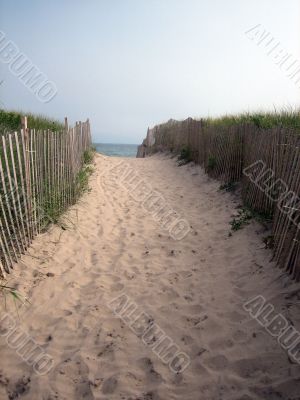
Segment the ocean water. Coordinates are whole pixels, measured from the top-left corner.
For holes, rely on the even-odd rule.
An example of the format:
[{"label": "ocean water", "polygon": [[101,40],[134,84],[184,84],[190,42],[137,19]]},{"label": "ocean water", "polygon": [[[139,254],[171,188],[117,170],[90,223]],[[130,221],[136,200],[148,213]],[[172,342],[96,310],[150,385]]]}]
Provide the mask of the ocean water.
[{"label": "ocean water", "polygon": [[136,157],[138,145],[130,144],[118,144],[98,143],[94,143],[97,152],[108,156],[121,157]]}]

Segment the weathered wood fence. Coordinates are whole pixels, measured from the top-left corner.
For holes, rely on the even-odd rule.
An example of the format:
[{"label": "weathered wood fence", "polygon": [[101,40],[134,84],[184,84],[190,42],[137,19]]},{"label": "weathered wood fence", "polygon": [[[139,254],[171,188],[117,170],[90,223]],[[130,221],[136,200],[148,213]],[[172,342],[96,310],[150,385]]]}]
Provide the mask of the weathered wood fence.
[{"label": "weathered wood fence", "polygon": [[300,281],[300,235],[299,231],[300,213],[300,135],[291,129],[280,127],[269,129],[262,129],[250,123],[230,126],[209,125],[202,121],[190,119],[183,121],[169,121],[168,123],[159,125],[148,131],[147,136],[140,150],[140,154],[148,154],[158,151],[170,151],[178,153],[184,148],[188,149],[191,159],[202,166],[211,177],[218,179],[224,184],[241,183],[242,196],[245,206],[273,220],[273,232],[274,256],[280,267],[284,268],[296,280]]},{"label": "weathered wood fence", "polygon": [[78,177],[84,163],[84,152],[91,148],[91,137],[89,121],[76,123],[75,127],[69,128],[66,118],[64,131],[59,132],[31,130],[27,128],[26,116],[22,122],[23,129],[19,132],[0,134],[0,275],[5,276],[11,269],[20,256],[24,253],[36,235],[44,230],[48,224],[54,220],[71,205],[75,203],[78,197]]}]

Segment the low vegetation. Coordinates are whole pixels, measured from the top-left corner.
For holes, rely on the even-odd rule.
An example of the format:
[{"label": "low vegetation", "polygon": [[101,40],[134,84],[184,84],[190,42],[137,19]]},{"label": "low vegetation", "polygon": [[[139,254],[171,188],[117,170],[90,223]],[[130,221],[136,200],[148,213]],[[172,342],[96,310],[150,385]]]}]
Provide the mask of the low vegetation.
[{"label": "low vegetation", "polygon": [[248,209],[244,207],[243,207],[239,210],[238,211],[238,215],[234,216],[231,222],[230,223],[232,231],[236,231],[242,229],[244,226],[249,224],[251,219],[253,218],[253,216],[252,212]]},{"label": "low vegetation", "polygon": [[82,168],[77,176],[76,181],[76,193],[79,198],[83,193],[84,193],[89,190],[89,184],[88,186],[90,176],[93,172],[94,170],[92,164],[94,159],[95,151],[93,148],[91,150],[87,150],[85,151],[83,156],[84,160],[84,163]]},{"label": "low vegetation", "polygon": [[216,166],[217,162],[216,158],[214,156],[210,156],[208,157],[207,168],[206,167],[208,173],[209,172],[213,171]]},{"label": "low vegetation", "polygon": [[265,244],[265,248],[273,249],[274,247],[274,235],[269,235],[263,238],[263,243]]},{"label": "low vegetation", "polygon": [[230,181],[231,182],[225,183],[220,185],[219,190],[222,191],[229,192],[233,192],[237,189],[238,185],[238,182],[234,182]]},{"label": "low vegetation", "polygon": [[274,112],[265,112],[247,113],[243,113],[235,115],[226,115],[221,117],[213,118],[204,118],[203,122],[209,125],[224,127],[239,125],[245,123],[252,123],[259,128],[265,129],[269,129],[275,127],[280,127],[291,128],[296,129],[300,131],[300,110],[287,110],[279,111],[275,110]]},{"label": "low vegetation", "polygon": [[[226,128],[246,123],[253,124],[259,128],[264,129],[269,129],[275,127],[293,128],[300,131],[300,109],[289,109],[285,110],[274,110],[274,112],[268,112],[260,111],[249,113],[251,112],[246,112],[238,114],[228,114],[218,117],[195,117],[193,120],[202,121],[203,125],[220,127]],[[183,120],[171,120],[157,125],[161,130],[171,128],[173,129],[184,122]],[[165,141],[170,145],[171,142],[169,134],[169,140]]]},{"label": "low vegetation", "polygon": [[21,118],[26,115],[28,118],[28,127],[34,129],[47,130],[49,129],[53,131],[59,131],[63,129],[64,125],[60,122],[56,120],[46,117],[42,115],[37,115],[29,113],[26,113],[18,111],[8,111],[0,108],[0,133],[6,132],[17,131],[21,129]]},{"label": "low vegetation", "polygon": [[91,149],[84,151],[83,158],[84,165],[85,164],[92,164],[93,160],[95,155],[96,149],[95,147],[91,147]]},{"label": "low vegetation", "polygon": [[236,231],[241,229],[245,226],[249,224],[252,219],[256,220],[256,221],[265,226],[266,230],[267,229],[269,228],[271,223],[272,223],[272,215],[256,211],[244,206],[239,209],[237,215],[233,217],[233,218],[230,222],[231,227],[232,231]]},{"label": "low vegetation", "polygon": [[2,296],[4,301],[5,307],[6,309],[7,296],[11,297],[15,305],[17,311],[18,311],[18,307],[17,303],[23,304],[28,303],[29,303],[28,299],[21,295],[21,294],[17,289],[7,285],[6,281],[2,280],[0,280],[0,296]]},{"label": "low vegetation", "polygon": [[[65,208],[61,206],[63,203],[62,199],[65,193],[61,193],[60,189],[55,190],[51,189],[52,197],[46,197],[46,200],[43,205],[43,212],[44,216],[43,223],[43,229],[46,229],[49,224],[52,223],[59,225],[62,229],[66,229],[66,224],[62,222],[61,215],[65,212]],[[66,188],[67,193],[70,189],[73,193],[74,200],[80,198],[83,194],[89,190],[89,177],[93,172],[93,168],[92,164],[94,159],[95,149],[91,148],[90,150],[86,150],[83,154],[83,164],[81,169],[77,175],[74,184],[70,188]]]},{"label": "low vegetation", "polygon": [[179,155],[178,158],[178,166],[181,166],[186,164],[192,161],[192,154],[191,150],[189,146],[184,146],[181,150]]}]

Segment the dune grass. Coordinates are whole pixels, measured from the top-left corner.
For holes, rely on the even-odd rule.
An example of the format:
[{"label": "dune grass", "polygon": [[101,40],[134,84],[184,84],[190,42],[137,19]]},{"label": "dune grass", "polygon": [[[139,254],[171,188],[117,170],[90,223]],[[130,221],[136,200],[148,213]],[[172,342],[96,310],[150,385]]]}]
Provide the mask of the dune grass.
[{"label": "dune grass", "polygon": [[252,123],[259,128],[264,129],[269,129],[275,127],[279,127],[292,128],[300,131],[300,110],[294,110],[286,110],[270,112],[256,112],[252,113],[248,112],[235,115],[230,115],[230,114],[215,118],[208,117],[202,120],[209,125],[216,126],[221,126],[226,127],[235,125],[239,125],[243,123]]},{"label": "dune grass", "polygon": [[28,118],[28,128],[32,129],[36,129],[45,130],[49,129],[53,131],[58,131],[62,130],[65,126],[61,122],[47,117],[42,115],[36,115],[31,113],[27,113],[19,111],[8,111],[0,108],[0,133],[16,131],[21,129],[21,117],[26,115]]},{"label": "dune grass", "polygon": [[[63,228],[64,225],[61,220],[61,217],[67,209],[62,205],[64,204],[63,199],[64,193],[62,193],[60,187],[51,187],[51,191],[47,191],[48,182],[44,182],[45,196],[43,204],[41,205],[42,213],[44,217],[42,222],[43,230],[46,230],[49,224],[53,223],[58,225]],[[75,179],[70,185],[66,183],[65,192],[71,192],[74,203],[86,192],[90,191],[89,184],[89,177],[94,171],[92,163],[93,164],[95,152],[94,148],[92,148],[83,152],[82,161],[82,166]],[[51,192],[51,195],[48,193]]]},{"label": "dune grass", "polygon": [[[240,125],[244,123],[251,123],[262,129],[269,129],[275,127],[293,128],[300,131],[300,109],[291,109],[287,110],[283,109],[284,110],[276,110],[267,112],[263,111],[251,112],[245,112],[238,114],[227,114],[216,117],[203,117],[199,116],[192,118],[197,121],[201,121],[206,125],[226,128],[230,126]],[[183,120],[177,120],[171,119],[166,122],[158,124],[159,127],[172,127],[183,122]]]}]

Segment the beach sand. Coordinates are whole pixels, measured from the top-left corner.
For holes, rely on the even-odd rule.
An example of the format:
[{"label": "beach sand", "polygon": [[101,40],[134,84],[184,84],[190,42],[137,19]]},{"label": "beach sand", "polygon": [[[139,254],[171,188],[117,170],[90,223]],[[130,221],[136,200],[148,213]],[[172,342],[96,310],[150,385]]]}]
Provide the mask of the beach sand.
[{"label": "beach sand", "polygon": [[[236,195],[219,191],[220,183],[207,177],[199,167],[189,164],[178,168],[175,159],[163,155],[141,159],[120,159],[97,155],[90,183],[91,189],[63,218],[64,229],[56,226],[37,238],[9,277],[9,284],[17,287],[20,292],[29,299],[30,304],[19,307],[19,318],[11,298],[7,296],[7,310],[25,332],[53,358],[53,367],[47,374],[39,375],[17,353],[1,332],[0,399],[48,400],[53,399],[91,399],[164,400],[168,399],[201,400],[300,399],[300,367],[265,329],[244,310],[243,304],[255,296],[262,295],[299,330],[300,326],[299,299],[296,294],[299,287],[271,262],[272,251],[264,248],[263,239],[268,233],[263,226],[253,221],[247,226],[229,236],[230,222],[240,203]],[[111,169],[120,163],[131,166],[144,181],[165,198],[169,207],[189,222],[191,231],[181,240],[174,240],[170,234],[117,179],[111,179]],[[144,343],[141,336],[130,327],[130,315],[123,319],[114,312],[113,300],[121,295],[132,303],[136,312],[147,313],[149,323],[155,323],[191,361],[182,373],[177,373],[155,353],[154,342]],[[1,315],[5,312],[1,300]]]}]

